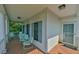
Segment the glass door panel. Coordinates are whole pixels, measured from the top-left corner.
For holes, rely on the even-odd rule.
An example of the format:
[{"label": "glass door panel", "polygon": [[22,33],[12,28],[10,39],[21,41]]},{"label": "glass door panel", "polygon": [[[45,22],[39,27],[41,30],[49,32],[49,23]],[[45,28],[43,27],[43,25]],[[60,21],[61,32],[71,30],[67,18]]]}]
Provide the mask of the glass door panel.
[{"label": "glass door panel", "polygon": [[42,42],[42,22],[41,20],[38,24],[38,41],[41,42]]},{"label": "glass door panel", "polygon": [[27,33],[30,37],[30,24],[26,24],[26,35]]},{"label": "glass door panel", "polygon": [[42,42],[42,21],[41,21],[34,23],[34,27],[33,25],[34,29],[33,27],[34,31],[34,33],[33,37],[34,35],[34,40],[41,42]]},{"label": "glass door panel", "polygon": [[34,40],[38,41],[38,23],[34,23]]},{"label": "glass door panel", "polygon": [[64,24],[63,27],[63,42],[64,42],[68,43],[73,44],[74,40],[74,24]]},{"label": "glass door panel", "polygon": [[22,33],[26,32],[25,31],[25,25],[22,25]]}]

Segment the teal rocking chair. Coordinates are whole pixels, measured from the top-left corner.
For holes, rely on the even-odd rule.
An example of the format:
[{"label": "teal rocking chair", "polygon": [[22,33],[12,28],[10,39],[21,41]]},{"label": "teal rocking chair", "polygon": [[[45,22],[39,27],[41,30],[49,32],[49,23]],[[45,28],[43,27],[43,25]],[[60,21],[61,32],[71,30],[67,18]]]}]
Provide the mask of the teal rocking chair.
[{"label": "teal rocking chair", "polygon": [[19,35],[20,40],[22,43],[24,50],[25,48],[25,46],[31,45],[31,44],[33,40],[29,38],[29,36],[27,34],[20,32]]},{"label": "teal rocking chair", "polygon": [[12,32],[9,33],[9,38],[14,38],[15,36],[16,35]]},{"label": "teal rocking chair", "polygon": [[23,48],[25,48],[27,46],[31,45],[33,40],[31,39],[29,39],[25,41],[21,44],[23,44]]}]

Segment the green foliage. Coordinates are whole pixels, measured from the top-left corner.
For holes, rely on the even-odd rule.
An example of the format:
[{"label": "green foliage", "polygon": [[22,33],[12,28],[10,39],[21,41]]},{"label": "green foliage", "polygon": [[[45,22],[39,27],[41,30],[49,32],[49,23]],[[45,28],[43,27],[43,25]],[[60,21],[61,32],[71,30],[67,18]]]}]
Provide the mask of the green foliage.
[{"label": "green foliage", "polygon": [[21,27],[22,23],[21,22],[9,21],[9,31],[12,32],[17,32],[21,31]]}]

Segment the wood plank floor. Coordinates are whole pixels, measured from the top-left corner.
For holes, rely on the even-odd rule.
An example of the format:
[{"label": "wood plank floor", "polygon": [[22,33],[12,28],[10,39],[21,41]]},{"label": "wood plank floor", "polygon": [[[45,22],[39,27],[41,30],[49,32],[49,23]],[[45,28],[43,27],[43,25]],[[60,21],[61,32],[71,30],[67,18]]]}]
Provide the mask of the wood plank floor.
[{"label": "wood plank floor", "polygon": [[79,51],[78,50],[74,50],[66,47],[64,46],[62,45],[64,44],[59,44],[57,45],[48,53],[53,54],[79,54]]},{"label": "wood plank floor", "polygon": [[[18,41],[20,40],[14,39],[12,40],[7,44],[7,48],[8,50],[7,54],[44,54],[44,53],[34,46],[30,45],[33,46],[28,48],[30,49],[25,48],[27,49],[23,49],[22,46],[22,44]],[[47,53],[49,54],[79,54],[79,51],[75,50],[73,50],[62,45],[63,44],[59,44],[56,46],[52,49],[50,49],[52,50]]]},{"label": "wood plank floor", "polygon": [[14,39],[12,41],[11,39],[7,45],[8,52],[6,53],[8,54],[42,54],[44,53],[35,47],[36,46],[31,45],[31,47],[30,47],[27,49],[28,48],[24,49],[23,48],[23,47],[21,43],[21,42],[18,41],[20,40]]}]

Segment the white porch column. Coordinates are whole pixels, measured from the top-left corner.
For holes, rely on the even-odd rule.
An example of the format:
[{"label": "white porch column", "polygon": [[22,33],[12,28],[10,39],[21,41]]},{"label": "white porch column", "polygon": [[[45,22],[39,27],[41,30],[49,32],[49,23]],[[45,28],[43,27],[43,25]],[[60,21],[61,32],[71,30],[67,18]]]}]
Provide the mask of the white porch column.
[{"label": "white porch column", "polygon": [[5,16],[5,22],[4,20],[5,24],[4,22],[5,28],[5,33],[6,43],[8,43],[8,39],[9,27],[9,22],[7,16]]},{"label": "white porch column", "polygon": [[4,19],[5,21],[3,13],[0,13],[0,53],[6,53],[6,43],[5,34],[5,30],[4,25],[5,27],[4,23]]}]

